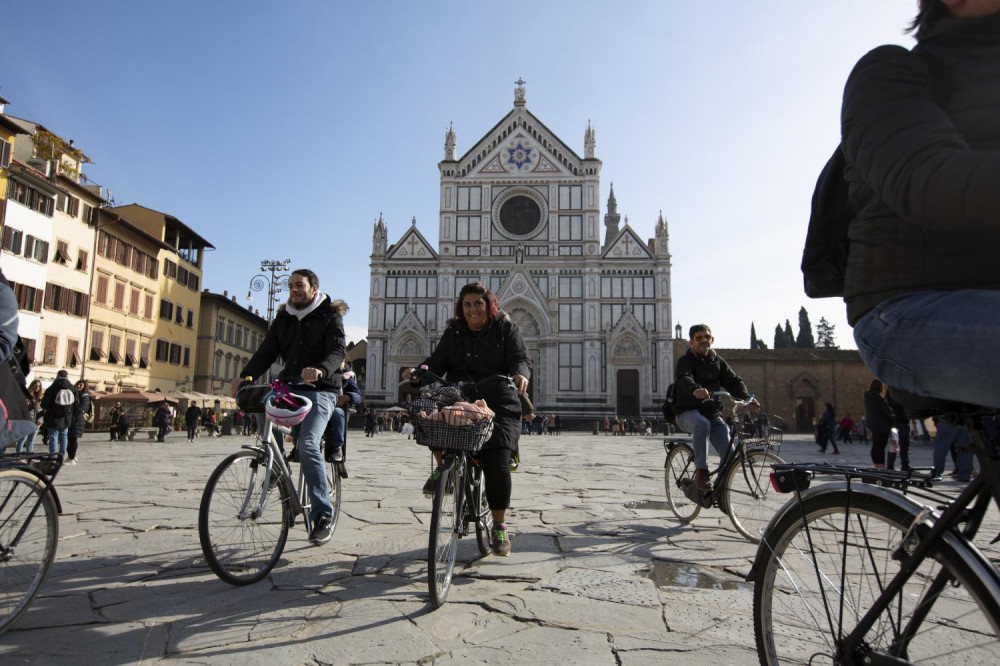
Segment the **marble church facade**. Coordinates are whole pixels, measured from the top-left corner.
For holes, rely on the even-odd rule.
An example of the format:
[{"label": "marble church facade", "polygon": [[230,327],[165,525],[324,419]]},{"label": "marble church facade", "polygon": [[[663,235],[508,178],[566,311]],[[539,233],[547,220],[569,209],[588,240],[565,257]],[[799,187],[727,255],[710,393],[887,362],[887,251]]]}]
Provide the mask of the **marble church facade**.
[{"label": "marble church facade", "polygon": [[569,421],[615,415],[656,416],[672,377],[673,355],[670,260],[667,224],[661,215],[655,222],[654,237],[644,241],[618,212],[612,185],[604,212],[599,205],[601,162],[596,156],[596,131],[587,123],[582,157],[527,109],[523,82],[517,82],[512,110],[459,157],[455,129],[448,127],[440,170],[440,209],[437,247],[431,245],[413,220],[394,243],[388,243],[388,227],[381,215],[374,228],[371,262],[366,385],[366,401],[385,406],[400,401],[399,374],[430,354],[453,311],[458,291],[467,282],[482,281],[495,292],[504,311],[516,322],[532,356],[531,397],[540,413],[557,413]]}]

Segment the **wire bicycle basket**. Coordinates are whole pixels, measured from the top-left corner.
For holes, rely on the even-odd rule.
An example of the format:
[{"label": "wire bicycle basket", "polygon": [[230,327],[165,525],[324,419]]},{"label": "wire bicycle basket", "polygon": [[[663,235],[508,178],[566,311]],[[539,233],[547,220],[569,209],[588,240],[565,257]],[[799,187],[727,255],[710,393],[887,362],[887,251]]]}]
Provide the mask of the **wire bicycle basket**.
[{"label": "wire bicycle basket", "polygon": [[772,414],[745,412],[741,415],[738,425],[740,438],[746,448],[759,449],[771,449],[777,452],[782,445],[785,422],[781,417]]},{"label": "wire bicycle basket", "polygon": [[440,386],[421,390],[420,396],[407,405],[414,427],[414,435],[417,443],[435,450],[453,450],[474,453],[479,451],[492,434],[493,426],[493,413],[485,407],[465,402],[466,398],[458,388],[451,386]]}]

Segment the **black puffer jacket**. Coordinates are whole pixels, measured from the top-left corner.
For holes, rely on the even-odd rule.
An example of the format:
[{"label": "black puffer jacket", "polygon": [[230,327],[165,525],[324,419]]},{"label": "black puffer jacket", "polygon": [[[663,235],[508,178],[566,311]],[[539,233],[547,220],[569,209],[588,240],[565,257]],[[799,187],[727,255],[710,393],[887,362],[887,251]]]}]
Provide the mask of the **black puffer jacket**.
[{"label": "black puffer jacket", "polygon": [[721,415],[721,404],[715,401],[704,401],[693,396],[694,391],[701,387],[711,392],[725,390],[737,399],[746,400],[750,395],[742,378],[712,349],[704,356],[695,353],[690,349],[679,358],[676,365],[675,380],[676,401],[675,410],[677,414],[697,408],[707,418],[714,418]]},{"label": "black puffer jacket", "polygon": [[[432,372],[454,382],[486,379],[492,375],[521,375],[530,379],[531,365],[527,350],[515,324],[503,313],[479,332],[471,331],[463,319],[450,320],[434,352],[424,362]],[[483,393],[471,395],[470,399],[483,398],[496,414],[494,433],[484,448],[502,448],[516,449],[520,427],[521,403],[513,386],[498,382],[486,383]]]},{"label": "black puffer jacket", "polygon": [[850,248],[845,283],[848,318],[852,325],[871,308],[895,294],[927,290],[1000,289],[1000,48],[1000,13],[981,19],[941,19],[911,52],[895,45],[874,49],[857,63],[846,84],[842,113],[842,139],[852,185],[868,184],[876,196],[850,225]]},{"label": "black puffer jacket", "polygon": [[339,371],[346,349],[346,342],[342,316],[348,309],[346,303],[340,300],[332,301],[324,294],[317,294],[325,298],[323,302],[301,320],[289,313],[281,306],[260,347],[240,373],[241,377],[260,378],[267,372],[273,362],[280,356],[285,365],[279,378],[292,382],[298,381],[303,368],[314,367],[323,371],[323,378],[315,383],[318,390],[337,391],[341,388]]}]

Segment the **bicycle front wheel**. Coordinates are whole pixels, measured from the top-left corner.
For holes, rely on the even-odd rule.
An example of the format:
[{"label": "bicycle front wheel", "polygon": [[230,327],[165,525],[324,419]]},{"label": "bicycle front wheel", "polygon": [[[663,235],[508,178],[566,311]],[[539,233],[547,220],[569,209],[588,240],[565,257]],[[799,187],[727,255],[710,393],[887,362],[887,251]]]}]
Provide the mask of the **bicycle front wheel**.
[{"label": "bicycle front wheel", "polygon": [[431,519],[428,555],[428,582],[431,599],[435,607],[440,607],[446,600],[452,577],[457,548],[459,522],[458,507],[458,495],[462,492],[461,461],[456,458],[444,465],[435,492]]},{"label": "bicycle front wheel", "polygon": [[665,468],[665,490],[669,505],[672,511],[681,522],[687,523],[693,521],[699,514],[701,510],[701,505],[690,500],[683,492],[682,484],[693,483],[693,476],[695,468],[693,452],[687,445],[679,445],[671,449],[667,457]]},{"label": "bicycle front wheel", "polygon": [[37,594],[54,560],[58,533],[58,513],[53,496],[39,478],[23,470],[11,469],[0,472],[0,633],[6,631],[28,608]]},{"label": "bicycle front wheel", "polygon": [[[873,623],[855,654],[845,654],[844,639],[873,606],[876,598],[901,569],[896,552],[920,511],[872,491],[834,489],[804,497],[800,506],[790,506],[762,543],[755,577],[754,620],[758,654],[762,664],[869,663],[879,661],[865,650],[899,659],[891,663],[964,664],[995,664],[1000,653],[996,624],[997,606],[980,577],[988,575],[962,543],[947,539],[937,540],[924,560]],[[913,531],[919,536],[928,529],[921,525]]]},{"label": "bicycle front wheel", "polygon": [[244,585],[260,581],[273,569],[285,546],[291,521],[290,516],[291,509],[285,484],[279,483],[268,489],[265,483],[266,462],[256,452],[242,451],[229,456],[217,467],[208,480],[202,498],[199,513],[199,535],[203,553],[208,564],[220,579],[234,585]]},{"label": "bicycle front wheel", "polygon": [[475,524],[477,543],[480,555],[485,556],[491,552],[491,534],[494,522],[485,491],[485,479],[482,469],[478,467],[472,467],[472,503],[470,509],[475,519]]},{"label": "bicycle front wheel", "polygon": [[737,531],[752,543],[759,543],[761,538],[761,530],[784,504],[785,499],[772,488],[770,481],[771,464],[785,462],[771,451],[755,450],[745,451],[738,463],[730,468],[724,480],[722,503]]}]

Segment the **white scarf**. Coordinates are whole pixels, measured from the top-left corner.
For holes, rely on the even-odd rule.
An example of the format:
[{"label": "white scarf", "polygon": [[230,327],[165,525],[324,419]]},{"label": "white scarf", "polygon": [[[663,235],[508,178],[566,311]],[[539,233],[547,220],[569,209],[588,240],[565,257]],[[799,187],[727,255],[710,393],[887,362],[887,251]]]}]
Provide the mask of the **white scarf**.
[{"label": "white scarf", "polygon": [[290,314],[296,316],[299,321],[316,309],[328,296],[322,292],[318,292],[316,296],[309,305],[302,309],[297,308],[289,302],[286,303],[285,310]]}]

